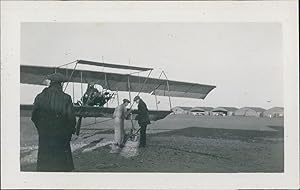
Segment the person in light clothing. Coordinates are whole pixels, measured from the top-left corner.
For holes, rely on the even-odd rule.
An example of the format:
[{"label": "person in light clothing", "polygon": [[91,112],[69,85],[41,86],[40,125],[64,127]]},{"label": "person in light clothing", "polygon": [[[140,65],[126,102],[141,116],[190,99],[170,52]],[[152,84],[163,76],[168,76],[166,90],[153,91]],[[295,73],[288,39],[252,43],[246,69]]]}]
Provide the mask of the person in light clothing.
[{"label": "person in light clothing", "polygon": [[120,147],[123,147],[124,145],[124,138],[125,134],[124,125],[124,121],[128,115],[129,113],[126,108],[130,102],[128,99],[123,99],[123,104],[120,105],[116,107],[113,115],[114,121],[114,134],[115,144]]}]

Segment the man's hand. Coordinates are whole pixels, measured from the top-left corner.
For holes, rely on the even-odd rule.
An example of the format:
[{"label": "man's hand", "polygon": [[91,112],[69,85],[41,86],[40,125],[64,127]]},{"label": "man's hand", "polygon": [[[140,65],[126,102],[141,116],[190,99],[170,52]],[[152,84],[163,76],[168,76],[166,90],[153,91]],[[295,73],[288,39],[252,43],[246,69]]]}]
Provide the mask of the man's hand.
[{"label": "man's hand", "polygon": [[127,112],[128,116],[130,114],[132,114],[133,110],[131,109],[128,111]]},{"label": "man's hand", "polygon": [[131,118],[132,117],[132,113],[127,113],[125,117],[127,119]]}]

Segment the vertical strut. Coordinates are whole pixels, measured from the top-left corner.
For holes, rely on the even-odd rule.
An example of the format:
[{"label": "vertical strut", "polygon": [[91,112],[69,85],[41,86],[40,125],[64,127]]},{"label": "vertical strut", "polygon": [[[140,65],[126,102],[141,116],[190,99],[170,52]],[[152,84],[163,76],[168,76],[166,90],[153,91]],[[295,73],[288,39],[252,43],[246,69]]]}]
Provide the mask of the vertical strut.
[{"label": "vertical strut", "polygon": [[[105,81],[105,85],[106,93],[108,89],[108,85],[106,73],[104,73]],[[108,107],[109,100],[108,102],[107,100],[106,107]]]},{"label": "vertical strut", "polygon": [[73,104],[75,100],[74,91],[74,81],[73,83]]},{"label": "vertical strut", "polygon": [[158,109],[157,97],[156,94],[154,90],[155,99],[156,107],[157,111]]},{"label": "vertical strut", "polygon": [[170,109],[171,111],[172,107],[171,101],[170,92],[169,81],[164,71],[163,72],[163,73],[166,79],[168,92],[169,101]]},{"label": "vertical strut", "polygon": [[107,90],[108,89],[108,85],[106,73],[104,73],[105,85],[105,89]]},{"label": "vertical strut", "polygon": [[[68,78],[68,68],[66,64],[66,70],[65,68],[66,72],[66,78]],[[68,85],[65,85],[64,92],[66,90]],[[66,81],[68,82],[70,81]],[[67,84],[68,84],[69,83],[67,83]]]},{"label": "vertical strut", "polygon": [[[158,109],[157,96],[155,90],[157,89],[154,89],[155,100],[156,106],[157,111]],[[162,71],[159,76],[159,80],[160,79],[163,73],[163,71]]]},{"label": "vertical strut", "polygon": [[131,103],[131,89],[129,76],[131,75],[128,75],[128,85],[129,99]]},{"label": "vertical strut", "polygon": [[[76,69],[78,63],[76,61],[76,63],[71,73],[69,78],[68,79],[67,83],[64,89],[64,91],[65,91],[73,75],[73,74]],[[68,76],[67,72],[66,73]]]},{"label": "vertical strut", "polygon": [[119,100],[118,87],[116,90],[117,99],[118,105],[118,107],[120,103]]},{"label": "vertical strut", "polygon": [[82,72],[80,72],[81,82],[81,96],[83,99],[83,92],[82,79]]}]

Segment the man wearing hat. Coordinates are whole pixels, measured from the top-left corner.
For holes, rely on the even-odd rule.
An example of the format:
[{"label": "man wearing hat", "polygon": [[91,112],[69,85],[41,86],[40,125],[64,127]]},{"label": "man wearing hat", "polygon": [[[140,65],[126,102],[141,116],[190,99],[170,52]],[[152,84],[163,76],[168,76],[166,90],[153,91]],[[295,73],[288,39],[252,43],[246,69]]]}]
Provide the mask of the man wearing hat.
[{"label": "man wearing hat", "polygon": [[73,108],[71,97],[62,90],[64,81],[66,83],[66,78],[61,73],[55,73],[48,76],[48,79],[51,81],[49,87],[46,87],[41,93],[37,95],[34,101],[34,106],[31,118],[37,129],[39,137],[39,143],[37,165],[37,171],[48,171],[63,172],[72,171],[74,167],[70,145],[70,142],[72,135],[75,131],[76,120]]},{"label": "man wearing hat", "polygon": [[126,108],[130,102],[128,99],[123,99],[123,103],[115,108],[114,115],[113,113],[114,123],[114,133],[115,144],[120,147],[123,147],[124,145],[124,138],[125,134],[124,125],[124,121],[127,116],[129,113],[128,111],[127,113],[127,108]]},{"label": "man wearing hat", "polygon": [[150,124],[150,122],[148,110],[146,103],[138,96],[137,95],[134,99],[134,101],[138,104],[138,108],[137,113],[136,120],[138,120],[138,124],[140,125],[140,147],[145,147],[146,145],[146,129],[148,124]]}]

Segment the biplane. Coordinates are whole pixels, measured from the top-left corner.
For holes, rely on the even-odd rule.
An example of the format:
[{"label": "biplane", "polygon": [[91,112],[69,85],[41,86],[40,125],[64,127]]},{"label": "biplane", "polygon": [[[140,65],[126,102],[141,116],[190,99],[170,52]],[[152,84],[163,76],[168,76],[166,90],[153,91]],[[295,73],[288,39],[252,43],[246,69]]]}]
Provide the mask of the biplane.
[{"label": "biplane", "polygon": [[[24,84],[40,85],[45,86],[46,77],[51,73],[58,72],[65,74],[68,80],[64,90],[66,89],[69,83],[73,83],[73,96],[74,98],[74,83],[81,83],[81,99],[76,102],[73,100],[75,113],[81,124],[81,118],[90,117],[101,117],[112,118],[114,108],[106,106],[111,99],[118,97],[118,93],[122,91],[128,92],[130,100],[131,101],[131,92],[146,93],[154,96],[157,110],[149,110],[149,114],[150,120],[154,121],[159,120],[164,118],[172,112],[171,97],[177,97],[203,99],[217,86],[169,80],[163,70],[158,78],[151,78],[150,76],[153,68],[140,67],[134,66],[82,60],[76,60],[76,61],[55,67],[39,66],[25,65],[21,65],[20,72],[20,82]],[[79,65],[89,65],[101,67],[105,67],[117,69],[135,71],[131,73],[127,74],[90,70],[84,70],[76,68]],[[92,101],[92,103],[87,103],[87,100],[91,98],[88,92],[91,83],[100,85],[104,88],[92,99],[98,98],[98,101]],[[170,110],[158,110],[157,100],[157,96],[168,96],[169,100]],[[30,116],[34,105],[20,105],[21,115]],[[148,72],[147,77],[143,76],[136,76],[135,73]],[[82,84],[88,84],[87,90],[83,90]],[[131,119],[136,114],[136,110],[133,110]],[[71,68],[68,68],[71,64],[75,65]]]}]

